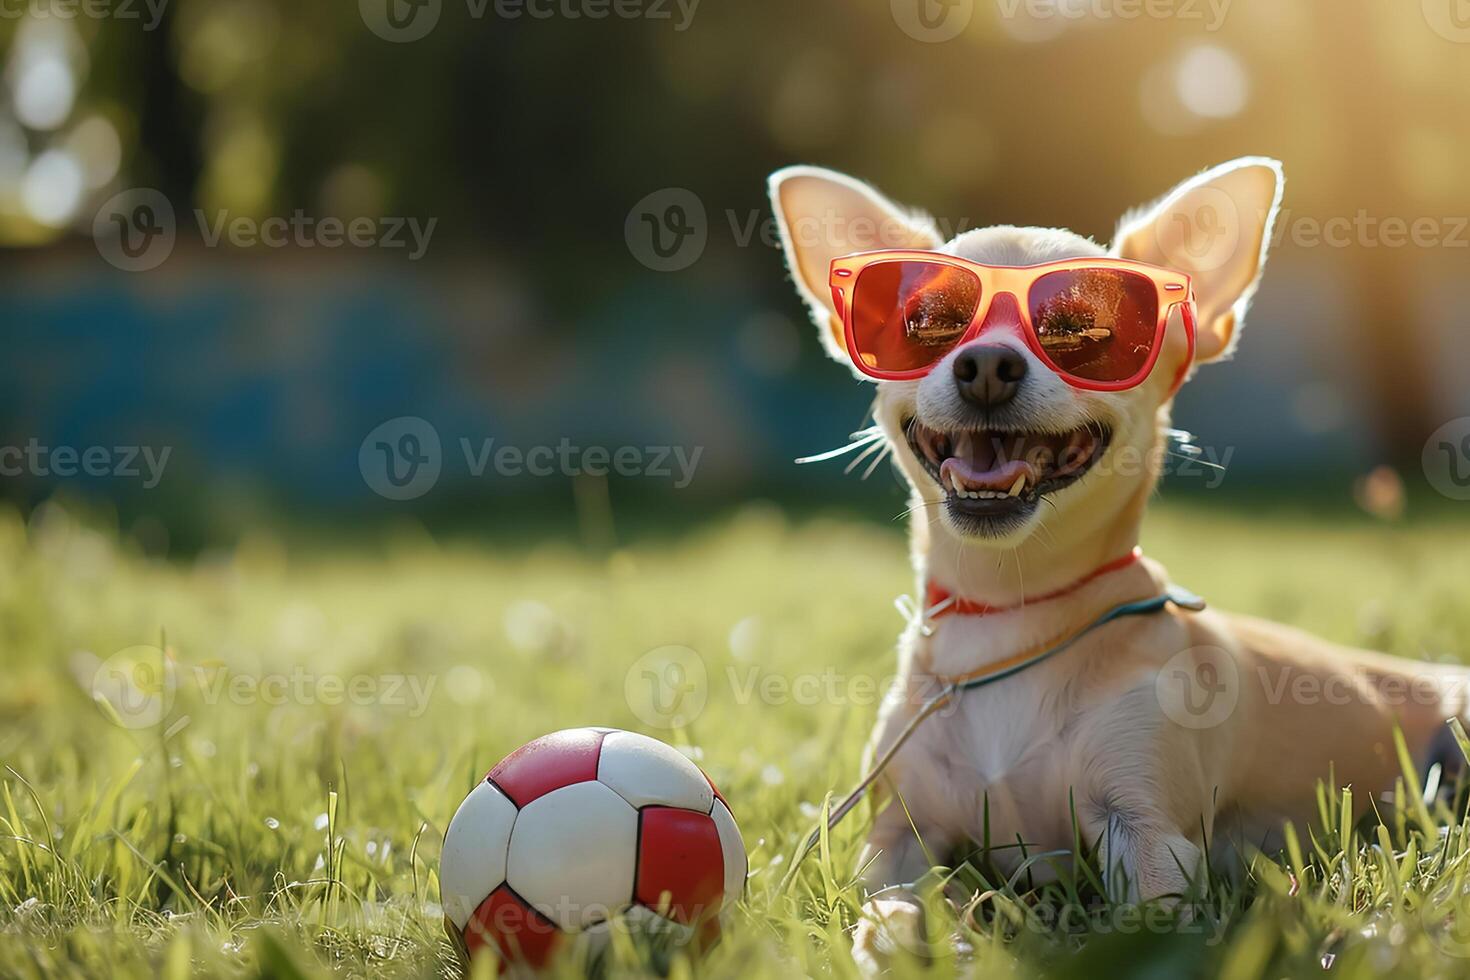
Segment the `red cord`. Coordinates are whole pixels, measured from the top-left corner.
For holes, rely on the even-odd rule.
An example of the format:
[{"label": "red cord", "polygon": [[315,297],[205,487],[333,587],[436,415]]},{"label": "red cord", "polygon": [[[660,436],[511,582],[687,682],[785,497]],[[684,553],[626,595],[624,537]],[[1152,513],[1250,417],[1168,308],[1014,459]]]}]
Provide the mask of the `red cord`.
[{"label": "red cord", "polygon": [[1142,557],[1142,548],[1135,547],[1131,552],[1100,567],[1073,583],[1061,589],[1036,597],[1025,599],[1015,604],[999,606],[984,602],[954,596],[951,592],[932,582],[928,584],[926,591],[926,611],[953,598],[953,603],[927,617],[932,620],[953,614],[975,616],[988,616],[1059,598],[1071,593],[1099,578],[1137,563]]}]

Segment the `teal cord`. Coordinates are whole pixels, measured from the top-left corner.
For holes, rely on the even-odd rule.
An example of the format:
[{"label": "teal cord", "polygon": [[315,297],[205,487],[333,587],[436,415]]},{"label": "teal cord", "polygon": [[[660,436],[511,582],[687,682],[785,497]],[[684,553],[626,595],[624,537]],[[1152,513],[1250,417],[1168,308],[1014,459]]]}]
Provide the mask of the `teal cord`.
[{"label": "teal cord", "polygon": [[[1164,593],[1150,598],[1123,603],[1108,610],[1088,625],[1061,642],[1006,670],[961,682],[952,682],[922,706],[893,743],[854,790],[834,809],[830,811],[826,826],[828,833],[854,808],[920,724],[941,706],[962,693],[994,683],[1016,674],[1069,649],[1078,641],[1100,627],[1123,618],[1156,613],[1172,604],[1186,611],[1197,612],[1207,607],[1205,601],[1193,592],[1171,583]],[[820,839],[821,831],[819,826],[811,834],[793,860],[782,882],[782,889],[793,879],[798,868]]]}]

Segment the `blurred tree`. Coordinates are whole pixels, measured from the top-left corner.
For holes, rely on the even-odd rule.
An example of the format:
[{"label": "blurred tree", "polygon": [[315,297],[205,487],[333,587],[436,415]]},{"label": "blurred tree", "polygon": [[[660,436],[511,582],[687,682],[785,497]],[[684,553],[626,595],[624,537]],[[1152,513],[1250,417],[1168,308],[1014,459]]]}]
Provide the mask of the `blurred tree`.
[{"label": "blurred tree", "polygon": [[[1314,131],[1311,138],[1327,141],[1320,151],[1331,167],[1316,198],[1333,202],[1334,211],[1347,206],[1377,217],[1404,216],[1406,199],[1399,147],[1404,137],[1405,105],[1411,95],[1386,50],[1396,27],[1377,7],[1352,17],[1343,17],[1341,9],[1319,4],[1315,20],[1314,66],[1330,76],[1329,90],[1337,94],[1324,106],[1332,125]],[[1421,258],[1408,248],[1382,247],[1383,242],[1359,239],[1346,252],[1340,282],[1350,295],[1352,345],[1363,399],[1372,405],[1378,444],[1386,461],[1407,469],[1418,468],[1422,443],[1438,425],[1426,369],[1424,332],[1410,328],[1419,314],[1417,264]],[[1435,40],[1426,29],[1426,45]]]}]

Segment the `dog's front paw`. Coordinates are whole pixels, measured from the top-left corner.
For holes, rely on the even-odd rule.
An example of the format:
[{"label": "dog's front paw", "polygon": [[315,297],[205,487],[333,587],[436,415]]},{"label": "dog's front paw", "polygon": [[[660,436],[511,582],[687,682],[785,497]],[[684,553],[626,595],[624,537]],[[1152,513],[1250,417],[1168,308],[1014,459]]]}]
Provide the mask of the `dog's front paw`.
[{"label": "dog's front paw", "polygon": [[853,932],[852,955],[862,973],[869,978],[883,973],[895,957],[907,955],[926,960],[930,957],[924,928],[924,909],[911,898],[884,898],[871,900],[863,906],[862,918]]}]

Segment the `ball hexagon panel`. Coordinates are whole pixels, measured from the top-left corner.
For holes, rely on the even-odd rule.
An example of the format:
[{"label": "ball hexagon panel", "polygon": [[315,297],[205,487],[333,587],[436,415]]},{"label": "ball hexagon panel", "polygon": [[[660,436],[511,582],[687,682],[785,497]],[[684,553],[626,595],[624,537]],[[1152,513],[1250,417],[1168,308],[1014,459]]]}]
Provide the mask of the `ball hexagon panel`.
[{"label": "ball hexagon panel", "polygon": [[447,830],[440,866],[440,890],[443,909],[458,928],[463,929],[475,910],[491,892],[505,881],[507,860],[512,829],[517,818],[517,808],[498,788],[482,781],[466,798],[454,815]]},{"label": "ball hexagon panel", "polygon": [[725,861],[719,832],[714,820],[706,814],[679,808],[648,806],[641,811],[641,831],[636,897],[640,903],[681,924],[695,925],[715,919],[720,912],[724,896]]},{"label": "ball hexagon panel", "polygon": [[598,761],[603,741],[609,730],[588,728],[559,731],[531,741],[507,756],[489,772],[487,778],[496,785],[519,807],[524,807],[544,795],[560,788],[597,778]]},{"label": "ball hexagon panel", "polygon": [[618,731],[606,735],[602,743],[597,770],[597,780],[609,786],[636,808],[652,805],[677,806],[708,813],[715,797],[712,786],[698,767],[680,752],[661,741],[631,732]]},{"label": "ball hexagon panel", "polygon": [[725,908],[731,910],[743,895],[748,867],[746,853],[738,826],[731,812],[723,801],[716,799],[710,815],[718,832],[724,864],[724,880]]},{"label": "ball hexagon panel", "polygon": [[470,918],[464,931],[466,947],[471,958],[487,945],[495,949],[504,967],[507,961],[522,962],[534,968],[545,965],[565,933],[554,923],[529,906],[506,885],[501,885],[484,900]]},{"label": "ball hexagon panel", "polygon": [[506,878],[509,885],[532,906],[565,929],[574,932],[615,914],[630,904],[633,894],[638,847],[638,815],[631,805],[609,787],[597,781],[576,783],[545,793],[520,809],[511,837]]}]

